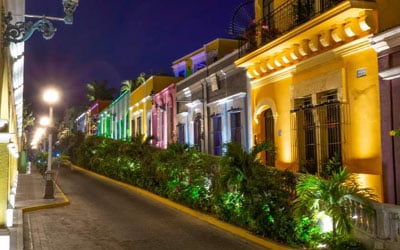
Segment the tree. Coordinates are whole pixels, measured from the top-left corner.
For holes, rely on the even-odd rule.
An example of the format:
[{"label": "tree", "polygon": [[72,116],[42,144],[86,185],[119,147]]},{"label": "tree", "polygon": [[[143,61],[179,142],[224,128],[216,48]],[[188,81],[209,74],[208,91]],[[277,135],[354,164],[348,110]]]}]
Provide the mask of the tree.
[{"label": "tree", "polygon": [[29,129],[34,126],[35,118],[32,111],[30,109],[30,104],[24,101],[23,110],[23,123],[22,132],[23,130],[22,137],[22,141],[23,145],[22,146],[24,150],[27,150],[27,134]]},{"label": "tree", "polygon": [[121,82],[121,86],[122,84],[120,91],[121,93],[127,91],[132,91],[133,89],[133,81],[131,80],[125,80]]},{"label": "tree", "polygon": [[113,100],[114,97],[113,97],[116,92],[116,88],[108,88],[107,85],[107,81],[103,80],[100,84],[97,80],[93,80],[91,83],[87,83],[86,86],[88,91],[87,96],[90,102],[98,100]]},{"label": "tree", "polygon": [[122,82],[121,83],[121,93],[125,91],[133,91],[143,84],[146,80],[146,74],[142,72],[143,73],[140,73],[138,77],[137,77],[135,81],[130,80],[126,80]]},{"label": "tree", "polygon": [[300,217],[307,214],[312,216],[317,214],[323,212],[332,218],[332,235],[334,240],[339,235],[345,235],[350,233],[352,228],[352,223],[349,212],[351,209],[351,200],[355,200],[363,204],[366,209],[370,208],[370,201],[375,198],[370,189],[366,188],[361,188],[358,184],[354,176],[349,173],[344,167],[339,170],[332,173],[332,176],[327,179],[322,178],[322,177],[309,174],[301,175],[296,186],[297,197],[294,202],[295,206],[295,215],[300,218]]},{"label": "tree", "polygon": [[138,87],[144,83],[145,83],[147,77],[145,73],[141,72],[143,73],[140,73],[138,77],[136,79],[135,84],[136,82],[136,87]]}]

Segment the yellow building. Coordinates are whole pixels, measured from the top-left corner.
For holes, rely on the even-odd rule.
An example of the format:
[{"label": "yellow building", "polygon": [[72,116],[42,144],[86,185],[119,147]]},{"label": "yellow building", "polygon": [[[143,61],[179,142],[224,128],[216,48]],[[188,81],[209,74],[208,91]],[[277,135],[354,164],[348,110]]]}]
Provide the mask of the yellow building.
[{"label": "yellow building", "polygon": [[374,34],[399,24],[400,20],[395,12],[400,6],[400,1],[382,1],[294,0],[285,1],[281,0],[255,0],[256,21],[249,25],[244,35],[248,42],[241,47],[242,57],[236,61],[236,66],[245,67],[250,80],[253,136],[253,142],[268,140],[273,141],[277,148],[276,167],[283,169],[300,170],[316,173],[321,173],[330,159],[336,158],[351,171],[358,174],[362,184],[374,189],[381,200],[383,196],[379,96],[379,83],[377,53],[372,47],[370,39]]},{"label": "yellow building", "polygon": [[130,96],[130,116],[132,137],[139,135],[143,135],[146,137],[152,136],[152,124],[158,121],[153,121],[152,114],[153,103],[152,100],[153,95],[157,93],[173,83],[175,83],[181,79],[180,77],[166,76],[156,75],[149,78],[135,90],[133,90]]},{"label": "yellow building", "polygon": [[[12,217],[7,217],[7,210],[12,214],[12,210],[15,202],[16,182],[18,171],[18,158],[21,151],[23,93],[24,43],[8,43],[2,34],[0,41],[1,46],[0,55],[0,228],[12,226]],[[23,20],[23,16],[25,9],[25,1],[18,0],[16,1],[0,1],[0,8],[4,11],[13,13],[13,22]],[[6,26],[6,21],[3,15],[0,16],[0,24],[2,27]]]}]

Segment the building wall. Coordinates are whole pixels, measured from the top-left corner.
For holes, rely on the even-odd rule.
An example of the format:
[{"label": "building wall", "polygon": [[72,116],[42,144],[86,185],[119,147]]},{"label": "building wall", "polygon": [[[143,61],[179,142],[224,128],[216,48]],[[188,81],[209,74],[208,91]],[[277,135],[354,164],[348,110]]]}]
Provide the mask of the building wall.
[{"label": "building wall", "polygon": [[161,148],[167,148],[168,144],[175,142],[176,138],[176,123],[175,119],[176,109],[176,98],[175,83],[173,83],[153,96],[152,115],[152,134],[155,138],[152,140],[153,144]]},{"label": "building wall", "polygon": [[181,78],[179,77],[163,76],[151,76],[148,80],[131,93],[130,98],[130,119],[132,131],[132,136],[143,135],[147,137],[151,136],[152,125],[152,97],[172,83],[179,81]]},{"label": "building wall", "polygon": [[384,201],[393,204],[400,204],[400,182],[396,181],[400,179],[400,142],[399,137],[395,137],[389,136],[389,131],[400,128],[400,52],[400,26],[398,26],[375,35],[372,39],[373,47],[378,53],[380,98],[381,118],[381,136],[382,154]]},{"label": "building wall", "polygon": [[[309,20],[291,31],[264,45],[236,61],[237,66],[246,67],[251,80],[252,128],[253,141],[265,141],[267,131],[265,127],[264,112],[268,109],[272,109],[274,128],[273,137],[277,148],[276,167],[296,171],[308,165],[302,161],[301,155],[308,150],[316,153],[311,159],[317,164],[316,172],[322,171],[328,152],[326,138],[331,135],[332,128],[336,128],[342,163],[352,172],[357,174],[362,185],[372,188],[381,200],[383,195],[382,186],[382,163],[380,133],[379,85],[378,76],[377,54],[372,48],[369,38],[378,28],[377,6],[374,2],[356,3],[344,1],[335,8]],[[323,98],[334,98],[340,114],[339,125],[331,123],[327,112],[329,103]],[[257,17],[262,17],[262,1],[255,1]],[[362,31],[360,24],[363,19],[367,25]],[[274,1],[274,7],[279,6],[284,1]],[[280,23],[278,19],[275,24],[279,28]],[[311,119],[312,123],[306,123],[306,119]],[[314,150],[306,149],[304,147],[314,148]]]},{"label": "building wall", "polygon": [[[22,110],[23,102],[22,98],[23,92],[23,71],[24,59],[23,55],[24,47],[23,43],[6,45],[2,35],[0,41],[1,46],[0,53],[0,120],[8,124],[0,131],[0,227],[4,227],[6,223],[6,211],[9,203],[11,203],[11,196],[16,194],[11,194],[11,187],[15,187],[15,180],[18,174],[18,158],[22,148],[21,144],[22,128]],[[15,1],[0,1],[0,8],[6,12],[10,10],[13,14],[17,14],[13,21],[22,21],[25,8],[25,2],[21,0]],[[0,16],[0,24],[3,28],[4,22],[4,17]]]}]

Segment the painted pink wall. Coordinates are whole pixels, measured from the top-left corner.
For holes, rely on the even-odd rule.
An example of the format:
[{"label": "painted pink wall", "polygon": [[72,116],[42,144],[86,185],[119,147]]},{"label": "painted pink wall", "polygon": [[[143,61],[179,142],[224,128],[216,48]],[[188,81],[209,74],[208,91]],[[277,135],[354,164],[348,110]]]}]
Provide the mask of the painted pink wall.
[{"label": "painted pink wall", "polygon": [[[176,109],[176,96],[175,83],[173,83],[167,87],[154,95],[153,97],[152,116],[152,133],[156,138],[156,140],[153,140],[153,145],[162,148],[166,148],[168,144],[174,142],[176,138],[176,123],[175,119]],[[170,123],[170,132],[168,132],[168,123]],[[168,116],[168,109],[172,110]],[[165,110],[161,109],[162,106]],[[160,123],[160,129],[159,125]]]}]

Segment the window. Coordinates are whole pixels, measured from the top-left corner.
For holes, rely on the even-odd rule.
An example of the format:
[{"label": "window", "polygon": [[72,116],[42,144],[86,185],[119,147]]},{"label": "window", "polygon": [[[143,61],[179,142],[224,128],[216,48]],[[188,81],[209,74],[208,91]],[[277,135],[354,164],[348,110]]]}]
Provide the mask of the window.
[{"label": "window", "polygon": [[181,72],[180,70],[176,76],[179,77],[185,77],[186,76],[185,72],[186,74],[185,70],[181,70]]},{"label": "window", "polygon": [[326,145],[326,147],[322,150],[321,155],[323,165],[330,159],[334,157],[340,160],[341,158],[341,117],[340,104],[337,98],[336,92],[324,92],[320,94],[319,93],[318,98],[319,104],[317,108],[318,114],[320,121],[320,132],[321,144]]},{"label": "window", "polygon": [[220,115],[216,115],[212,117],[213,121],[213,154],[216,155],[221,155],[222,153],[222,120]]},{"label": "window", "polygon": [[[265,125],[265,141],[270,142],[268,143],[274,144],[274,121],[273,114],[271,109],[267,109],[264,113]],[[270,166],[275,166],[275,159],[274,152],[266,151],[266,164]]]},{"label": "window", "polygon": [[178,124],[178,143],[183,145],[184,143],[185,145],[185,125],[181,123],[182,124]]},{"label": "window", "polygon": [[295,112],[296,116],[297,134],[297,145],[299,162],[301,169],[301,171],[306,172],[313,174],[317,173],[316,145],[316,126],[315,128],[313,109],[312,100],[310,96],[294,100],[296,109]]},{"label": "window", "polygon": [[261,27],[262,41],[263,42],[267,42],[275,38],[276,34],[275,33],[275,28],[273,12],[274,12],[274,0],[264,0],[263,3],[263,23]]},{"label": "window", "polygon": [[273,4],[274,0],[264,0],[263,3],[263,15],[265,19],[271,19],[270,17],[273,11]]},{"label": "window", "polygon": [[195,119],[193,125],[194,147],[201,151],[201,115],[199,114],[197,114]]},{"label": "window", "polygon": [[231,138],[231,142],[235,142],[236,143],[241,144],[241,112],[231,112],[230,115],[230,120]]},{"label": "window", "polygon": [[142,135],[142,117],[138,117],[137,120],[137,135]]},{"label": "window", "polygon": [[152,131],[151,131],[152,129],[151,114],[149,114],[147,120],[147,125],[148,123],[147,130],[147,137],[150,137],[152,135]]},{"label": "window", "polygon": [[131,136],[132,138],[136,137],[136,124],[134,119],[132,120],[131,121]]},{"label": "window", "polygon": [[200,62],[195,64],[193,68],[193,72],[196,72],[201,69],[205,67],[206,67],[206,61],[202,61]]},{"label": "window", "polygon": [[342,159],[342,132],[341,127],[344,123],[344,119],[342,119],[342,104],[338,101],[336,91],[327,91],[316,94],[315,106],[313,104],[311,96],[295,99],[295,110],[291,111],[295,120],[292,124],[294,127],[294,131],[297,136],[294,151],[297,152],[297,157],[301,170],[314,174],[321,171],[327,162],[334,157],[340,162]]}]

